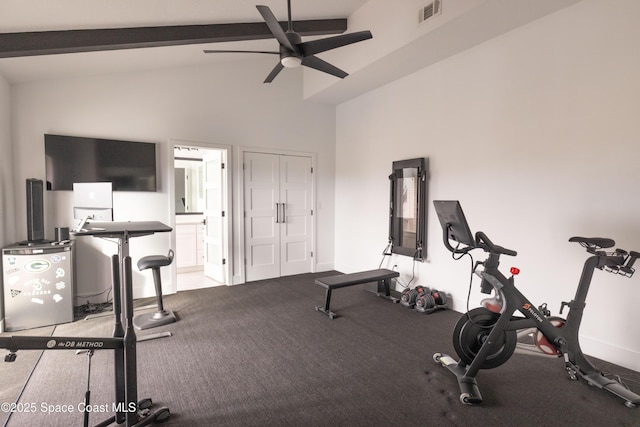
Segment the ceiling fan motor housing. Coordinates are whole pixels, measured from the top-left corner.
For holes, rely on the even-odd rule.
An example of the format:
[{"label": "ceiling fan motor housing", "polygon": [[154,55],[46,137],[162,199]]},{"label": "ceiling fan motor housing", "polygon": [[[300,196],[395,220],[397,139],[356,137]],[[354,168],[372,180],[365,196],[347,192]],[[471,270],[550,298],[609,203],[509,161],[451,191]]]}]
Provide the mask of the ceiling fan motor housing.
[{"label": "ceiling fan motor housing", "polygon": [[283,66],[287,68],[295,68],[299,67],[302,63],[302,55],[297,48],[297,44],[301,43],[301,37],[299,34],[292,31],[287,31],[285,34],[290,43],[294,48],[296,50],[291,50],[284,46],[280,45],[280,61]]}]

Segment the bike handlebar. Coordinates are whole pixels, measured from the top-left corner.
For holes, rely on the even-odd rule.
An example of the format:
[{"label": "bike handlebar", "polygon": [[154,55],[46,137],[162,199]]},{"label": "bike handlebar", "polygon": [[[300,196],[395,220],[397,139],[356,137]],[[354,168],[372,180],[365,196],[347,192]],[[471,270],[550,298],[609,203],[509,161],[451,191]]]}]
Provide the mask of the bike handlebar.
[{"label": "bike handlebar", "polygon": [[601,250],[615,246],[615,241],[607,238],[599,238],[571,237],[569,241],[578,243],[585,248],[590,253],[600,258],[598,268],[601,269],[630,277],[634,274],[635,270],[633,266],[636,260],[640,257],[640,253],[633,251],[628,252],[622,249],[617,249],[612,253],[607,253]]},{"label": "bike handlebar", "polygon": [[624,274],[631,275],[634,273],[633,265],[638,258],[640,258],[640,253],[639,253],[635,251],[630,251],[629,256],[625,263],[621,268],[621,270]]},{"label": "bike handlebar", "polygon": [[607,271],[630,277],[634,274],[635,270],[633,266],[638,257],[640,257],[640,253],[633,251],[628,252],[621,249],[617,249],[613,254],[596,255],[603,257],[603,268]]},{"label": "bike handlebar", "polygon": [[[580,243],[589,252],[599,258],[598,267],[600,269],[630,277],[634,274],[635,270],[633,267],[637,259],[640,258],[640,253],[635,251],[628,252],[621,249],[617,249],[612,253],[608,253],[599,249],[609,248],[615,246],[615,241],[607,238],[595,238],[573,237],[568,241]],[[485,233],[481,232],[477,232],[475,236],[476,243],[475,247],[480,248],[492,254],[503,255],[516,256],[518,252],[495,244],[491,241]]]},{"label": "bike handlebar", "polygon": [[487,237],[485,233],[481,232],[477,232],[475,237],[476,237],[477,246],[483,249],[488,252],[492,253],[501,254],[512,256],[516,256],[517,254],[516,250],[511,250],[495,244]]},{"label": "bike handlebar", "polygon": [[[621,249],[616,249],[614,253],[609,254],[599,249],[609,248],[615,246],[615,241],[607,238],[596,238],[572,237],[568,241],[580,243],[588,252],[600,258],[598,268],[630,277],[634,274],[635,270],[633,266],[637,259],[640,258],[640,253],[635,251],[628,252]],[[475,248],[479,248],[491,254],[500,255],[517,256],[517,251],[505,248],[495,244],[491,241],[485,233],[480,231],[475,233],[475,244],[461,249],[452,247],[449,241],[448,229],[443,227],[443,238],[446,248],[454,254],[464,254]]]}]

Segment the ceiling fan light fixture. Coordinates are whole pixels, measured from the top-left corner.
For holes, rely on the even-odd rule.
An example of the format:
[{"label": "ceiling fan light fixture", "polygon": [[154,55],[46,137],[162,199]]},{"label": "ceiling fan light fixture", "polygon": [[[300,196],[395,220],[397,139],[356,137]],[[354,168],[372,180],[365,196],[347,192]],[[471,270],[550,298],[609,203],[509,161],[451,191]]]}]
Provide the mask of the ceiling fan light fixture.
[{"label": "ceiling fan light fixture", "polygon": [[285,68],[297,68],[303,65],[339,78],[344,78],[349,75],[344,71],[325,61],[315,56],[317,54],[372,38],[371,31],[362,31],[318,39],[302,43],[301,35],[293,30],[291,15],[291,0],[287,0],[288,12],[288,26],[286,32],[269,7],[262,5],[255,5],[272,35],[279,43],[279,52],[267,51],[243,51],[239,50],[229,51],[206,50],[205,53],[226,52],[232,52],[241,53],[250,52],[268,54],[279,54],[279,61],[272,70],[263,83],[271,83],[278,74]]},{"label": "ceiling fan light fixture", "polygon": [[296,68],[302,65],[302,59],[298,57],[294,56],[286,56],[288,57],[284,57],[281,59],[281,63],[284,67],[289,68]]}]

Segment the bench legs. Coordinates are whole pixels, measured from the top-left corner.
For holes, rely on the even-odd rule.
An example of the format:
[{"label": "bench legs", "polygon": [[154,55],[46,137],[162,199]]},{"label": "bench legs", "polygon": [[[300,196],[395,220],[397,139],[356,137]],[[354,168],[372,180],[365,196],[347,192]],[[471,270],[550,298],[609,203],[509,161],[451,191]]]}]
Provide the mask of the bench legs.
[{"label": "bench legs", "polygon": [[[390,290],[391,279],[385,279],[377,281],[377,290],[369,289],[373,292],[378,296],[390,300],[394,303],[398,303],[400,301],[391,295]],[[333,320],[336,316],[336,314],[330,310],[330,306],[331,298],[332,288],[326,287],[326,293],[324,309],[322,306],[315,306],[316,311],[323,313]]]},{"label": "bench legs", "polygon": [[391,279],[384,279],[378,281],[376,285],[366,286],[365,289],[376,294],[377,296],[385,298],[390,300],[394,303],[398,303],[400,299],[394,298],[396,297],[391,296],[390,289],[391,283]]},{"label": "bench legs", "polygon": [[324,308],[320,306],[315,307],[316,311],[323,313],[333,320],[335,316],[335,313],[331,312],[330,309],[331,294],[332,290],[331,288],[327,288],[326,291],[325,305]]}]

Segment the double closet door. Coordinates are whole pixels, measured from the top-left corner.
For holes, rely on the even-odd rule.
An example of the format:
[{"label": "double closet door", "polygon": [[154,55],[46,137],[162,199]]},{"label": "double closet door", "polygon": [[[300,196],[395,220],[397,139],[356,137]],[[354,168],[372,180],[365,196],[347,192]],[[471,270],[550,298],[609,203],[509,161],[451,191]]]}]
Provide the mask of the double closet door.
[{"label": "double closet door", "polygon": [[245,152],[243,160],[244,176],[244,194],[245,276],[246,282],[303,273],[312,272],[313,213],[312,202],[312,157],[263,153]]}]

